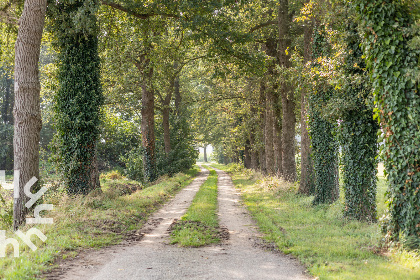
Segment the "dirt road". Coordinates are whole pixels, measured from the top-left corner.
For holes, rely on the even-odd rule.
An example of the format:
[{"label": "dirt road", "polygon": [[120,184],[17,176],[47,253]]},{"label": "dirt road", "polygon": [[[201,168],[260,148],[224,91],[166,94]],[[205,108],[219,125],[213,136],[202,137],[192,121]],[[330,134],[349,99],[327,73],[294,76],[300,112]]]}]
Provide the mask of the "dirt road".
[{"label": "dirt road", "polygon": [[240,196],[236,191],[229,176],[223,171],[217,170],[219,193],[218,197],[220,225],[228,229],[230,238],[219,245],[200,248],[180,248],[168,244],[168,228],[175,219],[179,219],[186,211],[199,187],[207,177],[208,171],[203,170],[201,174],[194,182],[179,193],[173,200],[152,216],[147,225],[143,230],[148,232],[142,240],[128,246],[117,246],[85,254],[79,258],[58,278],[46,278],[50,279],[92,279],[96,280],[113,279],[259,279],[311,279],[304,274],[305,268],[296,261],[286,256],[265,250],[258,244],[259,237],[254,224],[245,208],[240,204]]}]

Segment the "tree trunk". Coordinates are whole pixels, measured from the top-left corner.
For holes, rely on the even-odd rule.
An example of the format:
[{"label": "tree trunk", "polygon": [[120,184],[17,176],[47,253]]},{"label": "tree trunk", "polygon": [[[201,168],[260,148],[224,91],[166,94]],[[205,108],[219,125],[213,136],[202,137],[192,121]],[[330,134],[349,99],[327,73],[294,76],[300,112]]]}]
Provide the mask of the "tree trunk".
[{"label": "tree trunk", "polygon": [[[282,166],[283,178],[288,181],[293,182],[296,180],[295,148],[295,125],[296,121],[294,109],[295,109],[294,96],[290,86],[286,81],[282,81],[280,87],[282,102],[282,111],[283,115],[282,122],[282,142],[283,146],[282,151]],[[287,68],[291,67],[290,56],[285,52],[291,44],[289,31],[291,18],[288,12],[288,0],[279,0],[279,12],[278,19],[279,35],[278,54],[280,67]]]},{"label": "tree trunk", "polygon": [[275,167],[275,171],[277,175],[282,176],[282,141],[281,136],[282,138],[281,132],[282,134],[281,125],[281,114],[279,109],[276,109],[275,112],[273,120],[273,130],[274,136],[273,134],[274,140],[274,147]]},{"label": "tree trunk", "polygon": [[254,129],[252,129],[250,133],[249,139],[250,147],[250,168],[256,170],[258,169],[258,154],[257,150],[255,146],[255,138]]},{"label": "tree trunk", "polygon": [[12,94],[13,79],[9,78],[6,72],[3,72],[4,76],[4,96],[2,110],[2,118],[4,125],[4,132],[2,136],[2,142],[3,148],[5,152],[4,156],[0,160],[0,170],[9,170],[13,169],[13,140],[10,138],[13,134],[13,130],[8,129],[13,123],[13,116],[12,118],[13,110],[13,92]]},{"label": "tree trunk", "polygon": [[275,172],[274,152],[273,141],[274,135],[273,130],[274,108],[273,110],[274,101],[274,97],[272,91],[266,89],[266,107],[265,130],[265,148],[266,170],[267,174],[273,175]]},{"label": "tree trunk", "polygon": [[290,99],[285,92],[290,91],[285,89],[282,95],[283,118],[282,121],[282,142],[283,146],[282,151],[282,166],[283,178],[288,181],[293,182],[296,180],[296,175],[295,152],[295,126],[296,120],[294,110],[295,105],[293,100]]},{"label": "tree trunk", "polygon": [[169,121],[170,113],[170,103],[172,95],[172,93],[168,93],[163,103],[163,108],[162,112],[163,116],[162,115],[163,120],[164,140],[164,146],[166,155],[168,156],[171,150],[170,131],[170,125]]},{"label": "tree trunk", "polygon": [[[47,0],[25,0],[23,12],[19,22],[20,24],[15,46],[15,93],[14,116],[15,121],[14,132],[14,169],[20,171],[18,189],[15,189],[14,198],[14,221],[13,226],[16,231],[23,222],[28,209],[24,206],[27,200],[23,190],[25,185],[32,177],[39,178],[39,148],[40,132],[42,125],[40,110],[40,87],[38,66],[41,41],[45,17]],[[30,191],[35,192],[39,186],[36,183]]]},{"label": "tree trunk", "polygon": [[[259,117],[261,131],[262,136],[261,141],[263,144],[265,141],[265,133],[266,135],[265,126],[266,113],[265,106],[266,108],[265,99],[265,81],[263,77],[260,82],[260,90],[259,103],[261,112],[260,113],[260,119]],[[259,152],[259,159],[261,173],[266,171],[265,152],[265,147],[262,147]]]},{"label": "tree trunk", "polygon": [[205,143],[203,150],[204,150],[204,162],[207,162],[207,148],[206,150],[207,146]]},{"label": "tree trunk", "polygon": [[[299,193],[310,195],[314,193],[314,176],[313,165],[311,155],[310,139],[308,131],[308,127],[307,123],[308,119],[308,111],[307,88],[303,85],[301,92],[301,175],[299,189]],[[304,57],[305,63],[311,59],[311,47],[310,47],[312,35],[312,28],[310,22],[306,22],[304,28]]]},{"label": "tree trunk", "polygon": [[[274,89],[274,105],[273,128],[273,137],[275,164],[275,172],[278,176],[282,176],[282,134],[281,136],[282,130],[282,116],[280,103],[279,96],[277,92],[278,90],[278,86],[276,82]],[[275,76],[276,75],[274,71],[273,72],[273,76]]]},{"label": "tree trunk", "polygon": [[245,168],[251,168],[251,156],[250,149],[251,151],[250,145],[250,141],[248,138],[245,143],[244,152],[244,164]]},{"label": "tree trunk", "polygon": [[175,106],[176,114],[179,115],[181,107],[182,97],[180,91],[180,89],[179,76],[177,76],[174,81],[174,88],[175,102]]},{"label": "tree trunk", "polygon": [[[156,178],[156,170],[155,147],[155,142],[154,119],[154,93],[151,86],[146,85],[147,81],[142,85],[142,107],[141,112],[142,120],[141,124],[142,138],[142,143],[144,150],[143,163],[144,165],[145,177],[149,182],[153,182]],[[151,72],[148,76],[151,80],[152,70],[148,70]]]},{"label": "tree trunk", "polygon": [[5,75],[4,80],[4,84],[5,92],[2,111],[2,117],[4,124],[7,124],[11,121],[11,117],[9,120],[10,113],[10,109],[13,105],[11,87],[14,81]]},{"label": "tree trunk", "polygon": [[92,162],[90,172],[90,180],[89,185],[91,186],[91,190],[93,190],[95,189],[101,193],[102,193],[102,189],[100,187],[99,173],[97,157],[97,151],[95,148],[95,152],[94,157],[92,160]]}]

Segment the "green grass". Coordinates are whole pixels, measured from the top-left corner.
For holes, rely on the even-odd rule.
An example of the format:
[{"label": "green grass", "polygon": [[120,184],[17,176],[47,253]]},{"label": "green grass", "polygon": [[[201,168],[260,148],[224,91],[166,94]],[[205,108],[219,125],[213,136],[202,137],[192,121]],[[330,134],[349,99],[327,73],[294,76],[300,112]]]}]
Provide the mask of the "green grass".
[{"label": "green grass", "polygon": [[[126,184],[134,184],[134,182],[121,178],[115,179],[121,183],[116,183],[111,179],[102,178],[103,193],[94,195],[71,197],[55,192],[46,196],[46,203],[54,203],[54,211],[42,212],[42,215],[54,219],[54,225],[40,225],[36,226],[49,238],[43,243],[36,237],[31,238],[38,248],[34,253],[25,245],[21,245],[21,254],[19,258],[12,258],[10,245],[8,249],[9,256],[5,258],[0,258],[0,279],[35,279],[42,272],[53,266],[56,260],[75,256],[78,250],[85,248],[97,248],[118,243],[123,240],[134,236],[136,232],[145,222],[150,214],[156,210],[174,194],[182,188],[190,183],[199,170],[197,167],[184,174],[178,174],[170,178],[162,178],[155,184],[137,191],[133,190],[132,186],[127,187]],[[15,237],[10,230],[6,232],[8,238]],[[25,226],[21,231],[25,232],[31,227]]]},{"label": "green grass", "polygon": [[[320,279],[420,279],[420,258],[417,251],[408,252],[397,248],[386,250],[379,248],[381,236],[379,223],[365,223],[344,219],[342,215],[343,201],[337,202],[330,206],[322,205],[314,208],[311,204],[313,197],[307,197],[296,194],[296,186],[284,182],[276,178],[269,178],[253,171],[243,170],[237,166],[212,165],[220,169],[230,171],[235,186],[241,190],[244,201],[268,242],[275,243],[281,251],[295,256],[308,267],[309,272]],[[378,188],[378,215],[383,214],[386,208],[384,194],[388,185],[384,177],[379,177]]]},{"label": "green grass", "polygon": [[220,240],[218,236],[218,227],[219,225],[217,215],[217,175],[214,170],[210,170],[210,174],[207,180],[200,188],[193,200],[191,205],[184,216],[173,227],[171,235],[171,243],[174,244],[185,247],[198,247],[219,242]]}]

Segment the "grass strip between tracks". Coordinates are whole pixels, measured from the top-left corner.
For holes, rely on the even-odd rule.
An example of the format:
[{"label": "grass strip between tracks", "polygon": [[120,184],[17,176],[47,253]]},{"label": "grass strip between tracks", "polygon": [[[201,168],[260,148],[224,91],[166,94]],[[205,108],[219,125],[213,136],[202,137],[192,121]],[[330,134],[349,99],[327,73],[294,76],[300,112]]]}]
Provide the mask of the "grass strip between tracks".
[{"label": "grass strip between tracks", "polygon": [[217,188],[217,182],[218,176],[214,170],[210,169],[210,174],[208,178],[198,191],[185,215],[172,226],[171,243],[184,247],[198,247],[220,242],[218,227],[219,225],[217,214],[218,207],[217,200],[218,191]]}]

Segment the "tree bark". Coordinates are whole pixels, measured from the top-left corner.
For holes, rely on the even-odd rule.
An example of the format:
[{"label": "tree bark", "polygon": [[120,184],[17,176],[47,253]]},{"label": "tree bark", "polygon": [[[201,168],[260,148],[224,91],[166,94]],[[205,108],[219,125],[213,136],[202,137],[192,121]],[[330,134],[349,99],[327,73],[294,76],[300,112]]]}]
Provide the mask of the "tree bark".
[{"label": "tree bark", "polygon": [[274,148],[275,166],[275,171],[277,175],[282,176],[282,141],[281,116],[281,110],[278,105],[279,101],[278,99],[279,99],[278,95],[274,95],[275,99],[275,104],[276,104],[274,112],[273,125]]},{"label": "tree bark", "polygon": [[163,104],[163,108],[162,112],[163,116],[162,115],[163,120],[164,140],[164,147],[166,155],[168,155],[171,151],[170,131],[170,125],[169,121],[170,113],[170,103],[172,96],[172,92],[168,93],[164,100]]},{"label": "tree bark", "polygon": [[142,87],[142,107],[141,111],[142,119],[141,125],[142,137],[142,143],[144,150],[144,162],[145,176],[149,182],[153,182],[156,178],[155,142],[154,119],[154,94],[152,89],[148,86],[143,84]]},{"label": "tree bark", "polygon": [[13,140],[9,142],[10,136],[9,134],[13,134],[8,127],[13,124],[13,91],[12,93],[13,80],[7,76],[7,73],[3,72],[4,76],[4,94],[2,110],[2,119],[5,126],[4,128],[4,132],[2,136],[2,142],[5,153],[4,157],[0,159],[0,170],[9,170],[13,169]]},{"label": "tree bark", "polygon": [[[266,112],[265,107],[266,106],[265,101],[266,103],[265,96],[265,81],[263,77],[260,82],[260,94],[259,98],[260,110],[261,110],[260,115],[260,126],[262,131],[262,137],[261,142],[265,142],[265,136],[266,132],[265,127]],[[259,154],[259,159],[260,167],[259,167],[262,172],[265,172],[266,170],[265,151],[265,147],[264,147],[260,149]]]},{"label": "tree bark", "polygon": [[4,124],[6,124],[11,123],[12,119],[13,118],[9,118],[11,112],[10,108],[12,108],[13,104],[13,102],[11,88],[13,82],[14,81],[5,75],[4,80],[4,90],[5,88],[4,94],[5,92],[3,103],[2,113],[2,117]]},{"label": "tree bark", "polygon": [[[14,116],[15,121],[14,130],[14,169],[20,171],[18,189],[15,189],[14,200],[14,221],[13,226],[16,231],[23,222],[28,209],[24,206],[27,200],[23,190],[26,183],[33,177],[39,178],[39,148],[40,132],[42,125],[40,110],[40,88],[38,64],[39,60],[41,40],[43,31],[45,19],[47,0],[25,0],[23,12],[19,22],[19,29],[15,47],[15,93]],[[39,186],[36,183],[32,188],[31,192],[36,192]]]},{"label": "tree bark", "polygon": [[[296,181],[295,147],[295,127],[296,119],[294,110],[295,108],[294,96],[290,86],[286,81],[282,81],[280,87],[282,103],[282,111],[283,115],[282,122],[282,166],[283,178],[288,181],[292,182]],[[287,68],[291,67],[290,57],[286,52],[291,43],[289,36],[291,18],[288,12],[288,0],[279,0],[279,10],[278,19],[279,35],[278,54],[280,67]]]},{"label": "tree bark", "polygon": [[248,138],[245,143],[244,152],[244,164],[245,168],[251,168],[251,160],[250,145],[250,141]]},{"label": "tree bark", "polygon": [[[308,119],[308,108],[307,91],[306,87],[302,87],[301,96],[301,174],[300,183],[299,187],[298,192],[303,194],[310,195],[314,193],[314,173],[312,160],[311,155],[310,139],[308,131],[308,127],[307,123]],[[310,22],[306,22],[304,28],[304,58],[305,62],[310,61],[311,57],[311,47],[310,47],[312,35],[312,27]]]},{"label": "tree bark", "polygon": [[266,107],[265,130],[265,146],[266,172],[271,175],[275,173],[274,149],[273,144],[274,133],[273,131],[274,109],[273,110],[274,102],[274,96],[272,91],[266,89]]}]

